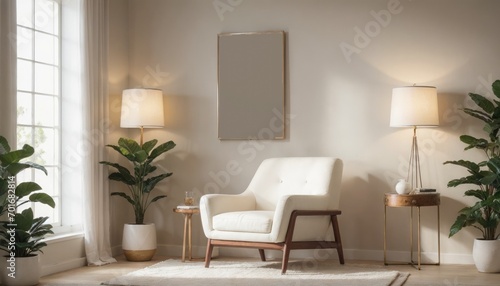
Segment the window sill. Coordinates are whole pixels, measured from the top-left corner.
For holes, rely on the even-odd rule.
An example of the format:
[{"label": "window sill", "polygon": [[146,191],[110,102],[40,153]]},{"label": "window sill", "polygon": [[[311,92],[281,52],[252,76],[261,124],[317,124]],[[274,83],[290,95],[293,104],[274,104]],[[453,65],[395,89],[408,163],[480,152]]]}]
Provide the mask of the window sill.
[{"label": "window sill", "polygon": [[83,232],[74,232],[72,233],[68,233],[58,234],[48,237],[42,240],[45,242],[49,245],[55,243],[71,240],[85,237]]}]

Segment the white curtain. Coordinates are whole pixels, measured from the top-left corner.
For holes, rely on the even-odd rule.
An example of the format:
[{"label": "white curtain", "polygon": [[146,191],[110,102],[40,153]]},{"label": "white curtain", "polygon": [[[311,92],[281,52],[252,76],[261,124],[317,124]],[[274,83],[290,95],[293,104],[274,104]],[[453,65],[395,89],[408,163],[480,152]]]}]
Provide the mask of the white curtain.
[{"label": "white curtain", "polygon": [[1,0],[0,3],[0,135],[6,137],[12,148],[15,148],[16,138],[16,65],[16,47],[17,43],[16,28],[16,0]]},{"label": "white curtain", "polygon": [[102,166],[98,162],[105,160],[104,156],[106,139],[106,134],[101,127],[108,119],[107,61],[108,37],[107,19],[108,13],[108,0],[81,0],[82,20],[81,26],[82,46],[82,68],[83,74],[82,83],[84,118],[84,129],[87,134],[93,134],[93,144],[89,145],[88,155],[84,165],[84,223],[85,241],[87,261],[89,265],[101,265],[116,262],[111,253],[110,241],[109,196],[108,180]]}]

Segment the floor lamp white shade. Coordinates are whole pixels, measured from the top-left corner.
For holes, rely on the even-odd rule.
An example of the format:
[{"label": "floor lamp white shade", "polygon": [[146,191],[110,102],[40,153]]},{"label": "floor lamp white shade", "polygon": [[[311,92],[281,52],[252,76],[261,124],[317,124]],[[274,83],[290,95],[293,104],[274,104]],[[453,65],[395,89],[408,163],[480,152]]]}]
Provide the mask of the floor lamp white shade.
[{"label": "floor lamp white shade", "polygon": [[163,95],[162,90],[154,89],[135,88],[137,89],[127,89],[122,92],[122,103],[120,127],[125,128],[141,128],[141,146],[143,139],[143,128],[159,128],[164,127],[164,116]]},{"label": "floor lamp white shade", "polygon": [[409,86],[394,88],[392,94],[390,126],[395,127],[413,127],[413,141],[409,161],[408,172],[406,180],[409,182],[412,189],[422,188],[422,184],[418,146],[416,131],[417,127],[434,127],[439,125],[438,105],[437,92],[436,88],[431,86]]}]

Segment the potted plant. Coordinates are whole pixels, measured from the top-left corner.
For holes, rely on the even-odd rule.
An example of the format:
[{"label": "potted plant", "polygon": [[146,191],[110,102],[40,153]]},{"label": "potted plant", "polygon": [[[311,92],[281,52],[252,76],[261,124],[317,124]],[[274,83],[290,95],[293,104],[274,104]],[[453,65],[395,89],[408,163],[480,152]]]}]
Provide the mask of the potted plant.
[{"label": "potted plant", "polygon": [[39,185],[33,182],[24,182],[17,184],[16,175],[24,170],[34,168],[42,171],[47,174],[46,170],[43,166],[30,162],[20,162],[24,159],[34,154],[34,149],[28,145],[24,145],[20,150],[12,150],[5,138],[0,135],[0,214],[7,220],[0,222],[0,249],[7,253],[0,262],[1,267],[0,272],[3,285],[36,285],[40,277],[39,265],[37,252],[41,252],[41,248],[47,245],[41,241],[46,235],[52,233],[52,226],[45,223],[48,217],[34,218],[32,208],[25,209],[20,213],[16,212],[18,207],[30,202],[38,202],[55,208],[55,202],[48,194],[42,193]]},{"label": "potted plant", "polygon": [[112,173],[107,177],[112,180],[124,183],[129,188],[129,194],[122,192],[112,192],[111,196],[120,196],[127,200],[133,207],[135,216],[135,224],[125,224],[122,243],[122,247],[127,260],[132,261],[147,261],[152,259],[156,250],[156,230],[153,223],[147,224],[144,223],[144,217],[147,210],[151,204],[166,197],[166,195],[151,195],[155,187],[162,180],[172,175],[172,173],[163,173],[152,175],[158,168],[153,165],[153,161],[159,156],[175,147],[174,141],[169,141],[160,145],[155,148],[158,140],[152,140],[140,145],[132,139],[124,138],[120,138],[117,145],[107,145],[127,159],[131,165],[132,171],[120,164],[104,161],[99,163],[115,168],[117,171]]},{"label": "potted plant", "polygon": [[39,257],[37,252],[42,252],[41,248],[47,245],[45,242],[41,241],[48,234],[53,234],[51,229],[53,225],[45,224],[48,217],[41,217],[35,218],[32,209],[28,208],[19,213],[15,214],[13,221],[2,221],[0,228],[0,249],[8,253],[7,257],[1,270],[2,285],[34,285],[38,284],[40,276]]},{"label": "potted plant", "polygon": [[[483,237],[475,239],[473,250],[473,259],[479,272],[500,272],[500,243],[498,229],[500,218],[500,114],[500,100],[490,100],[480,94],[469,93],[469,97],[475,102],[479,109],[463,108],[465,113],[484,122],[483,130],[487,133],[487,138],[478,138],[468,135],[460,135],[460,140],[467,145],[464,150],[475,149],[483,151],[485,156],[483,161],[477,163],[465,160],[447,161],[443,164],[451,164],[461,166],[467,169],[469,176],[452,180],[448,183],[448,187],[454,187],[462,185],[472,185],[476,187],[466,191],[465,196],[475,197],[477,200],[472,206],[468,206],[460,210],[456,220],[451,227],[449,237],[453,236],[464,227],[471,226],[481,231]],[[496,97],[500,99],[500,80],[496,80],[492,85],[493,92]]]}]

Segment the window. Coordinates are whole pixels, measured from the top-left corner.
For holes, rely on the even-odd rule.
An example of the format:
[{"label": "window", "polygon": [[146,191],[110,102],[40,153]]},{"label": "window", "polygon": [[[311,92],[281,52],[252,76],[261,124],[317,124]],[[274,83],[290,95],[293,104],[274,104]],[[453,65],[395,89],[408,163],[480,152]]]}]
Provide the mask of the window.
[{"label": "window", "polygon": [[59,0],[17,0],[17,141],[18,149],[27,143],[35,148],[35,153],[31,160],[46,167],[48,176],[37,170],[26,171],[21,173],[18,178],[19,181],[35,181],[42,187],[44,192],[52,196],[56,204],[55,210],[43,204],[24,205],[28,207],[32,207],[36,216],[49,216],[48,222],[56,226],[61,226],[61,151],[61,130],[60,126],[61,118],[61,69],[60,4]]}]

